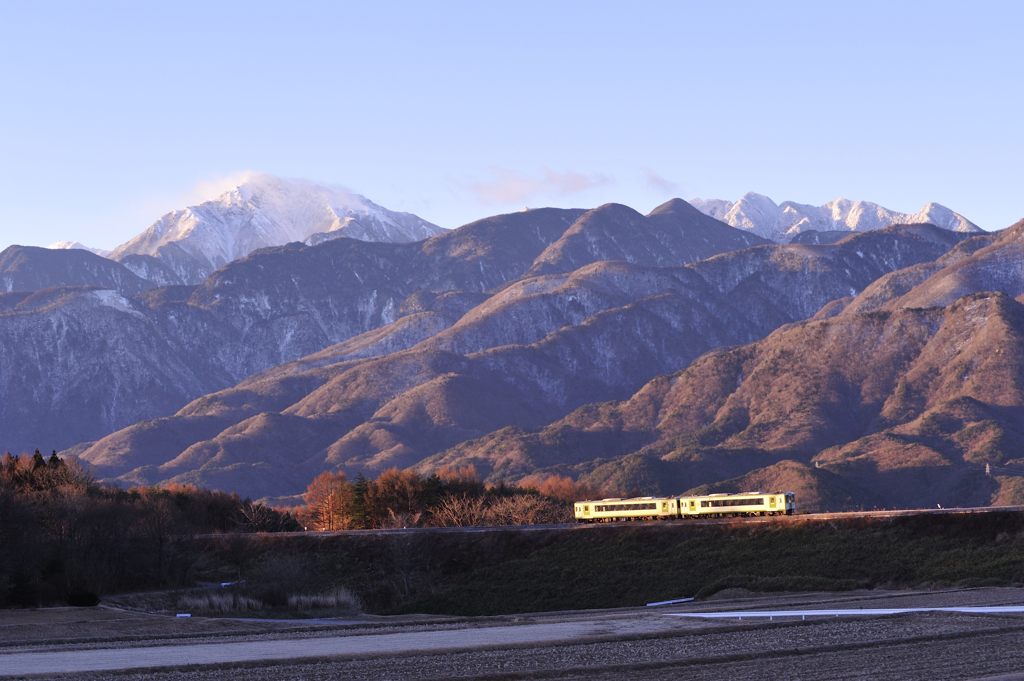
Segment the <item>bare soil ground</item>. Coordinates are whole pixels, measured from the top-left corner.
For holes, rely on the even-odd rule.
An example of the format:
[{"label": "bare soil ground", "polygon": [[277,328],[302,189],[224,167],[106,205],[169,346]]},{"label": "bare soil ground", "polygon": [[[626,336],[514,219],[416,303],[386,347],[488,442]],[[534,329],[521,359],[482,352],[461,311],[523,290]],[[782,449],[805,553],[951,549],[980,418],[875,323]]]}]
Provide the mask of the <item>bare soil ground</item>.
[{"label": "bare soil ground", "polygon": [[92,644],[125,642],[167,638],[216,636],[230,634],[247,634],[260,633],[275,629],[274,625],[213,619],[188,620],[165,616],[157,616],[102,607],[90,608],[56,607],[50,608],[0,610],[0,653],[8,653],[15,649],[57,649],[76,644]]},{"label": "bare soil ground", "polygon": [[[195,666],[182,665],[134,670],[55,674],[40,666],[22,671],[42,673],[42,678],[69,679],[173,680],[272,679],[591,679],[604,680],[650,676],[662,679],[850,679],[968,679],[1024,672],[1024,616],[935,613],[856,618],[823,618],[789,621],[705,621],[668,617],[665,613],[691,611],[829,608],[931,607],[977,605],[1016,605],[1024,603],[1024,588],[987,588],[932,591],[874,591],[757,595],[740,592],[722,593],[713,599],[676,606],[437,621],[403,618],[372,618],[358,624],[301,626],[291,622],[255,622],[201,618],[183,620],[96,608],[0,612],[0,676],[14,673],[13,663],[25,665],[24,653],[66,651],[78,656],[91,647],[122,655],[127,665],[138,664],[139,655],[160,645],[200,650],[209,658],[227,644],[251,643],[257,659]],[[334,653],[307,659],[259,659],[259,652],[291,641],[300,657],[304,641],[333,647]]]}]

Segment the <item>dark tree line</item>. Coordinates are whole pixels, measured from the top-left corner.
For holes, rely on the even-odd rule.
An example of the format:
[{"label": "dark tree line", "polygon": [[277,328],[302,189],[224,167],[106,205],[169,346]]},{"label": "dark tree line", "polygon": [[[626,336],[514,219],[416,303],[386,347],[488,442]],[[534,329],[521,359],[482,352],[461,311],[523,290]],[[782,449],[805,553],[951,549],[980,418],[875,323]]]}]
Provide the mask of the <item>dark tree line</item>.
[{"label": "dark tree line", "polygon": [[0,459],[0,606],[66,602],[85,604],[95,601],[97,593],[188,584],[193,580],[196,559],[182,541],[193,534],[293,530],[301,528],[290,514],[242,499],[235,495],[187,487],[123,489],[97,483],[83,468],[54,454],[44,457],[38,450],[32,455],[13,456],[8,453]]},{"label": "dark tree line", "polygon": [[[571,520],[571,500],[590,494],[566,476],[533,477],[515,487],[484,485],[472,467],[446,469],[427,477],[396,469],[386,470],[373,480],[360,476],[350,481],[340,472],[324,472],[311,482],[304,497],[306,505],[291,513],[232,495],[183,485],[126,489],[98,482],[75,461],[62,459],[55,452],[46,457],[37,450],[33,455],[0,456],[0,607],[58,603],[95,604],[98,594],[192,585],[207,566],[192,540],[198,535],[288,531],[437,526],[533,524]],[[244,541],[239,547],[247,556],[253,547]]]}]

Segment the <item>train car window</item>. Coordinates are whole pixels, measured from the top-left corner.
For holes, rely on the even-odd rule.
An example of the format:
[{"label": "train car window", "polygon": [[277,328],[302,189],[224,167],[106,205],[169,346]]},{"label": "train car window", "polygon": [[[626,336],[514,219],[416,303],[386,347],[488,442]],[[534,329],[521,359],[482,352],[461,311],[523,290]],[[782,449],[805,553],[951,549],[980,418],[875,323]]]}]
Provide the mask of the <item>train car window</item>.
[{"label": "train car window", "polygon": [[600,505],[595,507],[596,512],[610,512],[619,511],[642,510],[657,510],[657,503],[632,503],[628,504]]},{"label": "train car window", "polygon": [[755,498],[753,499],[716,499],[701,502],[702,507],[732,507],[739,506],[764,505],[764,498]]}]

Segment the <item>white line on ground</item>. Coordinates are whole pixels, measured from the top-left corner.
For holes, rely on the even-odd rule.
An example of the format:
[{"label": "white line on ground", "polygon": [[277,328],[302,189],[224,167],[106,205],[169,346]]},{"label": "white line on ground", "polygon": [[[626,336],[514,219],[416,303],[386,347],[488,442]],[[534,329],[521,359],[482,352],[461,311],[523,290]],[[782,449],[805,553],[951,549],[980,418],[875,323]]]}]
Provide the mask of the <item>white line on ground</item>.
[{"label": "white line on ground", "polygon": [[685,597],[681,598],[656,602],[645,603],[646,607],[653,607],[665,605],[671,605],[689,602],[693,601],[695,597]]},{"label": "white line on ground", "polygon": [[664,613],[668,616],[710,619],[731,619],[754,618],[829,616],[841,617],[854,616],[876,616],[915,613],[940,612],[975,614],[1024,614],[1024,604],[1013,606],[988,606],[888,608],[793,610],[733,611],[678,613]]}]

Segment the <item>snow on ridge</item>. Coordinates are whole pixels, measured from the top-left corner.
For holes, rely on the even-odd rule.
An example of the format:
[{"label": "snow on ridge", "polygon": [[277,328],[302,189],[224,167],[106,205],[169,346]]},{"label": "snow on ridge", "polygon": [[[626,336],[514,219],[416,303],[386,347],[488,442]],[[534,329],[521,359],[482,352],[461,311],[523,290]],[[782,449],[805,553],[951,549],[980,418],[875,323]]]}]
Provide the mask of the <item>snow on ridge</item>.
[{"label": "snow on ridge", "polygon": [[244,257],[256,249],[299,241],[307,241],[316,235],[333,234],[369,241],[408,242],[424,239],[442,232],[441,228],[412,214],[390,211],[347,189],[327,186],[304,180],[286,179],[264,174],[250,174],[237,185],[213,199],[165,214],[145,231],[114,250],[110,256],[117,261],[131,254],[154,256],[163,260],[185,280],[194,280],[233,260]]},{"label": "snow on ridge", "polygon": [[929,203],[916,213],[910,214],[892,210],[871,202],[838,198],[823,205],[816,206],[788,201],[777,204],[767,196],[750,192],[734,202],[717,199],[695,199],[690,202],[700,210],[735,227],[749,230],[761,236],[778,241],[787,241],[798,233],[811,230],[826,231],[842,230],[863,232],[883,228],[893,224],[930,223],[955,232],[982,232],[981,228],[960,214],[934,202]]},{"label": "snow on ridge", "polygon": [[119,311],[142,317],[143,315],[132,305],[130,301],[117,291],[112,289],[98,289],[90,292],[91,296],[98,301],[99,305],[112,308]]},{"label": "snow on ridge", "polygon": [[702,212],[710,216],[720,220],[728,213],[734,203],[720,199],[706,199],[696,198],[690,200],[689,203]]},{"label": "snow on ridge", "polygon": [[77,241],[73,241],[62,240],[53,243],[47,246],[46,249],[57,250],[67,250],[76,249],[85,250],[100,256],[106,256],[111,252],[106,250],[90,247]]}]

